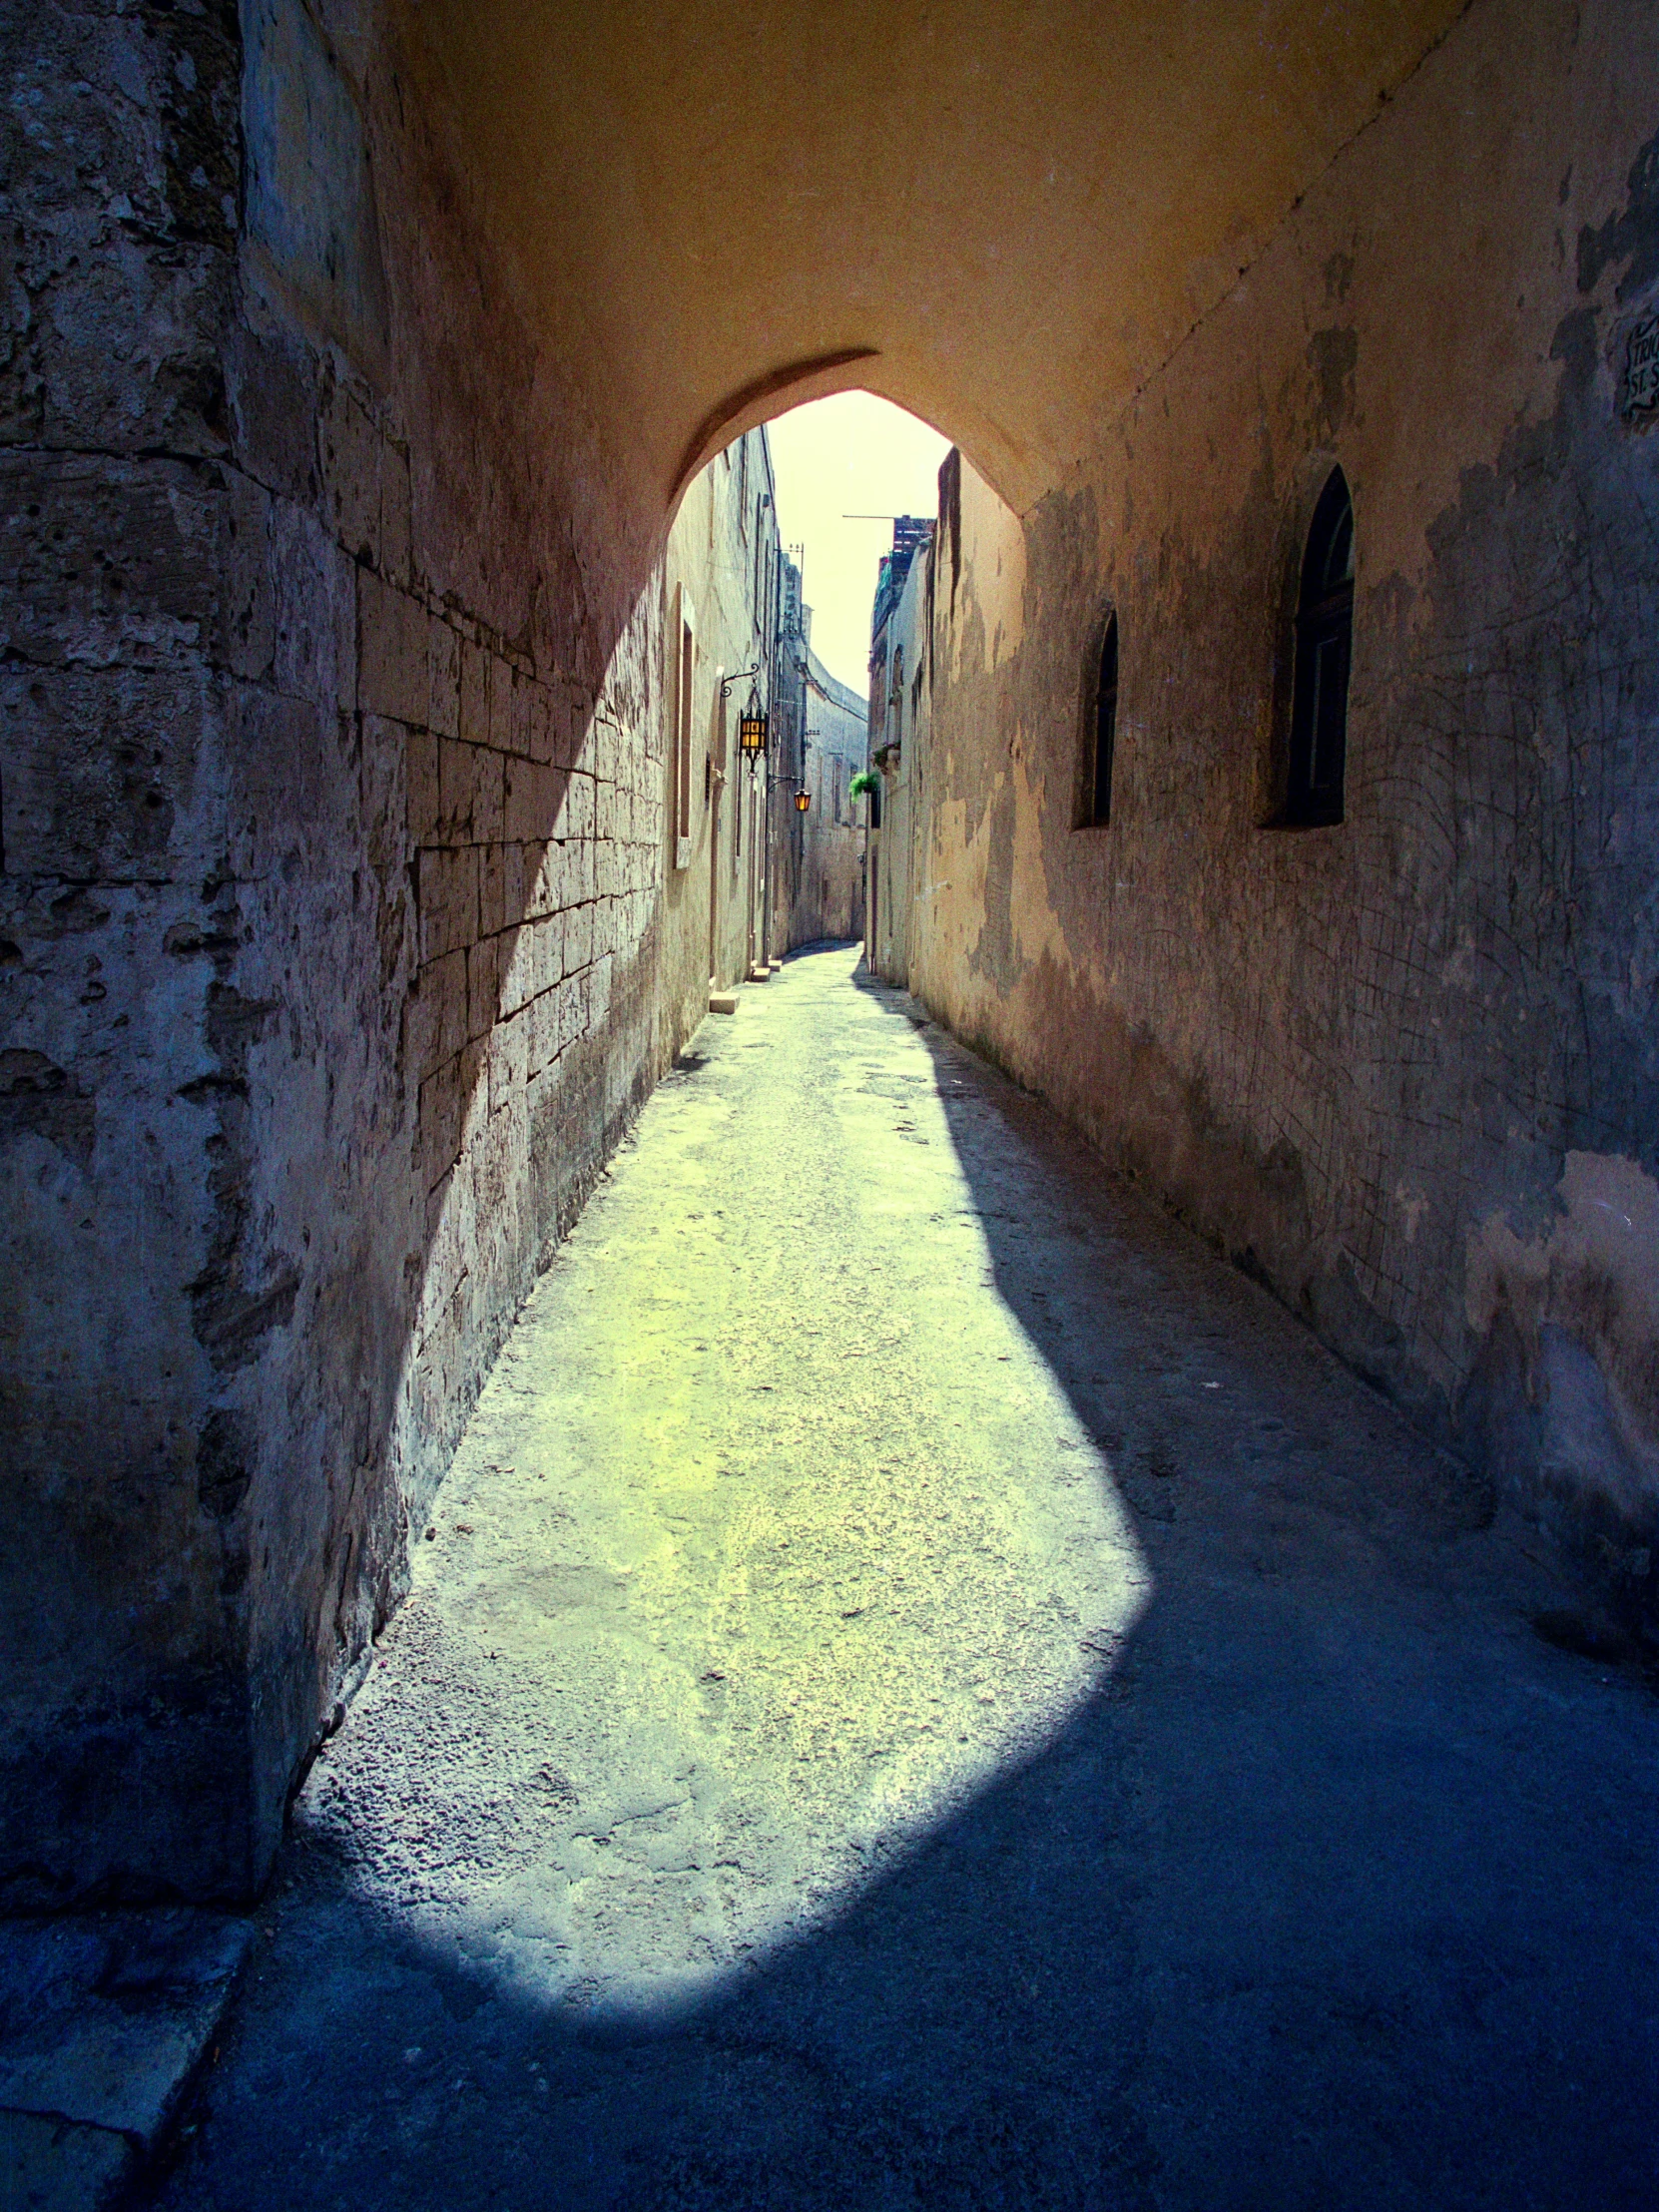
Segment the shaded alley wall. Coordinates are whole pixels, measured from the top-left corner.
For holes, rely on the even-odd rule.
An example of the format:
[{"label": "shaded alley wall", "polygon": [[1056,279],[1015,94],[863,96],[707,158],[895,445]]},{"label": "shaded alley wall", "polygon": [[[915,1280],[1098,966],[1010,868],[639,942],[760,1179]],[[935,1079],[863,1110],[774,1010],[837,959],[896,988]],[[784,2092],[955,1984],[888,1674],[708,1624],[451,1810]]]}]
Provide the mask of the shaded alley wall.
[{"label": "shaded alley wall", "polygon": [[[197,9],[50,8],[6,19],[5,187],[17,275],[0,406],[5,435],[0,1129],[5,1255],[0,1268],[9,1540],[0,1574],[0,1899],[24,1905],[89,1895],[246,1896],[265,1875],[291,1779],[403,1584],[405,1552],[517,1305],[640,1099],[706,1007],[707,892],[665,898],[662,537],[552,355],[533,345],[456,173],[426,129],[397,45],[362,10],[251,2]],[[710,663],[755,623],[742,576],[699,638]],[[677,575],[707,576],[729,517],[695,544],[676,534]],[[712,730],[711,665],[698,662],[697,707]]]},{"label": "shaded alley wall", "polygon": [[[1659,161],[1643,53],[1651,12],[1613,0],[1575,10],[1481,0],[1379,118],[1344,151],[1221,304],[1123,411],[1101,421],[1098,456],[1019,523],[955,455],[946,465],[926,633],[934,676],[908,977],[942,1018],[1070,1114],[1104,1149],[1309,1319],[1344,1356],[1587,1555],[1626,1609],[1654,1611],[1659,1531],[1659,661],[1652,382],[1630,374],[1659,303]],[[1269,830],[1286,737],[1289,621],[1313,500],[1337,460],[1354,490],[1359,561],[1345,822],[1299,832]],[[1120,687],[1110,827],[1086,829],[1092,680],[1107,612],[1118,614]]]}]

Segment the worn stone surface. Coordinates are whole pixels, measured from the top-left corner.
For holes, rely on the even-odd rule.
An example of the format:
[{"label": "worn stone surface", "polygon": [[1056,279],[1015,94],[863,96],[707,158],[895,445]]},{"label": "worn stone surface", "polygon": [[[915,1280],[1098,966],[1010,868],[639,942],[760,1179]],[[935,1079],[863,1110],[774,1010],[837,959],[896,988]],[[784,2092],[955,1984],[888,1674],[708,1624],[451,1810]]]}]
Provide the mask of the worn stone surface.
[{"label": "worn stone surface", "polygon": [[63,2119],[0,2111],[0,2179],[6,2191],[5,2202],[17,2212],[102,2212],[119,2204],[127,2193],[136,2163],[132,2147],[124,2137],[101,2128],[78,2125]]},{"label": "worn stone surface", "polygon": [[930,1026],[912,1000],[859,987],[843,951],[796,958],[736,1023],[709,1022],[654,1099],[520,1321],[480,1402],[372,1675],[304,1786],[257,1979],[212,2085],[209,2118],[161,2199],[172,2208],[331,2207],[362,2185],[410,2205],[1142,2207],[1630,2205],[1651,2193],[1657,1707],[1642,1678],[1545,1643],[1528,1619],[1583,1602],[1524,1531],[1269,1300],[1138,1199],[1056,1120]]},{"label": "worn stone surface", "polygon": [[[1659,829],[1659,661],[1653,652],[1655,441],[1624,405],[1624,354],[1654,289],[1652,100],[1627,69],[1647,16],[1614,4],[1579,12],[1493,3],[1472,9],[1376,122],[1335,161],[1228,294],[1102,432],[1096,454],[1019,523],[965,464],[950,463],[926,606],[910,606],[908,679],[925,759],[907,928],[884,954],[942,1016],[1047,1095],[1439,1436],[1456,1443],[1596,1566],[1628,1617],[1659,1623],[1659,1334],[1649,1289],[1659,1265],[1659,1072],[1654,855]],[[1313,500],[1339,460],[1356,500],[1358,572],[1345,822],[1299,834],[1270,829],[1284,744],[1290,607]],[[1119,691],[1111,826],[1081,829],[1091,675],[1108,609],[1119,621]],[[1522,132],[1495,124],[1510,99],[1532,119]]]},{"label": "worn stone surface", "polygon": [[0,2169],[7,2182],[6,2205],[52,2212],[89,2212],[118,2198],[160,2146],[208,2057],[256,1937],[250,1922],[165,1908],[148,1912],[8,1922],[0,1930]]}]

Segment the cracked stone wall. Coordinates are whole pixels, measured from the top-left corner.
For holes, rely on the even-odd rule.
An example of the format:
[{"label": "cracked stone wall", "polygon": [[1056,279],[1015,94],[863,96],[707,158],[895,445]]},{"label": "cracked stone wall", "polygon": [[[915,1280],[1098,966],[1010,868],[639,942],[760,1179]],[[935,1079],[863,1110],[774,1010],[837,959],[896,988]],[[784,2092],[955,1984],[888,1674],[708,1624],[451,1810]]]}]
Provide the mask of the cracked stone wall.
[{"label": "cracked stone wall", "polygon": [[[1659,1584],[1659,659],[1658,412],[1639,372],[1659,295],[1659,168],[1643,7],[1606,0],[1580,10],[1479,0],[1127,408],[1101,425],[1096,457],[1019,523],[958,460],[947,463],[926,623],[931,699],[909,977],[951,1023],[1051,1099],[1414,1414],[1584,1553],[1620,1606],[1652,1618]],[[1288,618],[1312,501],[1339,459],[1354,489],[1359,551],[1346,822],[1301,834],[1267,830],[1286,721]],[[1089,673],[1108,607],[1119,617],[1120,688],[1111,827],[1082,829]]]},{"label": "cracked stone wall", "polygon": [[[5,218],[13,259],[0,394],[4,751],[0,764],[0,1171],[4,1184],[0,1306],[8,1540],[0,1561],[0,1898],[21,1905],[92,1895],[246,1896],[264,1878],[293,1775],[403,1584],[406,1548],[515,1309],[637,1103],[704,1010],[707,900],[663,906],[662,542],[557,366],[533,345],[391,34],[370,10],[271,0],[66,0],[3,16]],[[725,512],[679,565],[709,571],[731,530]],[[747,640],[755,619],[741,577],[725,586]]]}]

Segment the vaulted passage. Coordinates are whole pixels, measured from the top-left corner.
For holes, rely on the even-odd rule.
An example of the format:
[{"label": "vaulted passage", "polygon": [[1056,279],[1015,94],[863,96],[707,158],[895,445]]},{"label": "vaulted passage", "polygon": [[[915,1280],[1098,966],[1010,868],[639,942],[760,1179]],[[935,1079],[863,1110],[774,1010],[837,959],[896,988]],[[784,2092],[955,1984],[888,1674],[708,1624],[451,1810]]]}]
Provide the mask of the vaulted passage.
[{"label": "vaulted passage", "polygon": [[220,2059],[209,2120],[163,2204],[334,2207],[371,2166],[374,2201],[424,2207],[1144,2206],[1638,2203],[1648,2175],[1659,1713],[1639,1685],[1542,1644],[1526,1622],[1556,1585],[1465,1478],[1255,1290],[1118,1184],[1060,1126],[838,951],[799,957],[667,1076],[508,1343],[459,1452],[374,1672],[307,1781],[244,2020]]},{"label": "vaulted passage", "polygon": [[[663,2136],[662,2202],[815,2144],[845,2179],[851,2064],[892,2198],[1090,2204],[1082,2140],[1154,2202],[1250,2202],[1256,2104],[1286,2202],[1428,2196],[1465,2081],[1464,2202],[1620,2198],[1642,2030],[1607,1965],[1654,1839],[1635,1759],[1659,1637],[1659,96],[1650,0],[1367,0],[1360,5],[663,0],[42,0],[0,28],[7,318],[0,370],[0,1913],[248,1915],[267,1894],[301,1785],[308,1882],[273,1953],[284,1988],[334,1937],[418,2019],[396,2048],[529,2036],[575,2150],[634,2187],[630,2129],[777,2005],[796,2023]],[[776,465],[793,409],[879,400],[951,441],[924,498],[893,490],[869,633],[832,668]],[[56,2157],[59,2077],[12,2068],[0,2019],[0,2110]],[[668,2019],[659,2057],[600,2059],[549,2022]],[[117,2164],[178,2113],[158,2098],[80,2115]],[[236,2075],[215,2158],[245,2146],[271,2051]],[[49,1918],[46,1951],[100,1957],[106,1936]]]}]

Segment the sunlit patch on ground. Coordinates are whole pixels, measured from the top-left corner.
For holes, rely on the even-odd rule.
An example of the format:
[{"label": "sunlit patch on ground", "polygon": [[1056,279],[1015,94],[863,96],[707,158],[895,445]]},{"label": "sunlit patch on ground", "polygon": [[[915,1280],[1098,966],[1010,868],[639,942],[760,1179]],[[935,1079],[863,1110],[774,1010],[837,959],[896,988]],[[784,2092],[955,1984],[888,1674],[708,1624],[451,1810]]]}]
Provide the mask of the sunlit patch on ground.
[{"label": "sunlit patch on ground", "polygon": [[845,993],[833,1064],[822,1064],[823,1029],[787,1019],[789,984],[704,1067],[667,1084],[518,1327],[416,1555],[416,1588],[346,1732],[312,1774],[302,1823],[349,1856],[362,1887],[493,1975],[589,2011],[671,2010],[836,1915],[909,1844],[1051,1741],[1098,1684],[1148,1597],[1149,1575],[1106,1460],[996,1287],[988,1242],[921,1037],[843,982],[850,955],[798,986]]},{"label": "sunlit patch on ground", "polygon": [[415,1586],[369,1682],[309,1778],[202,2129],[164,2194],[176,2212],[394,2203],[407,2212],[1096,2212],[1097,2207],[1645,2205],[1650,2201],[1658,1711],[1643,1677],[1541,1639],[1532,1622],[1571,1596],[1524,1530],[1261,1292],[1117,1183],[1077,1138],[835,952],[795,961],[673,1074],[513,1336],[416,1554]]}]

